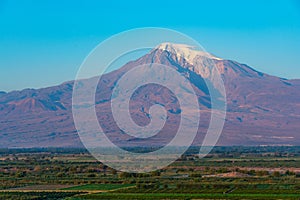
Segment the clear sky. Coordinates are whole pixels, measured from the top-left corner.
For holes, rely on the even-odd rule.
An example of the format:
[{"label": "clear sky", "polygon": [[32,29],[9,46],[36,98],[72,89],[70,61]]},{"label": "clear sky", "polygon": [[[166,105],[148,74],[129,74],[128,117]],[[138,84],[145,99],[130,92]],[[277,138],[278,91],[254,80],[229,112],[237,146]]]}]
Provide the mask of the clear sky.
[{"label": "clear sky", "polygon": [[285,78],[300,78],[300,65],[298,61],[300,54],[300,1],[279,0],[269,1],[254,0],[198,1],[151,0],[147,1],[85,1],[43,0],[29,1],[0,0],[0,90],[8,91],[29,88],[37,88],[55,85],[68,80],[73,80],[82,61],[96,45],[114,34],[133,28],[148,27],[162,27],[174,29],[193,37],[208,51],[222,58],[231,59],[247,64],[260,71]]}]

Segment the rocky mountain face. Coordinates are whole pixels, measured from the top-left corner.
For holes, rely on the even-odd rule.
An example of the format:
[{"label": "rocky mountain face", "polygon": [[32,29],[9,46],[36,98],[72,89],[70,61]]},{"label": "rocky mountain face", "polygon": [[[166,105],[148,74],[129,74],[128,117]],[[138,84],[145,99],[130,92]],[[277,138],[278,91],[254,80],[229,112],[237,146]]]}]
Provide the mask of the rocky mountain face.
[{"label": "rocky mountain face", "polygon": [[[110,100],[113,89],[120,77],[129,70],[142,64],[157,63],[169,66],[181,73],[189,80],[197,95],[201,114],[201,120],[197,137],[193,143],[200,145],[209,123],[211,105],[209,92],[205,83],[204,79],[210,79],[215,88],[220,87],[212,80],[217,70],[211,65],[212,61],[220,73],[225,85],[227,102],[227,114],[223,131],[217,145],[300,145],[300,92],[300,80],[287,80],[259,72],[244,64],[229,60],[222,59],[207,53],[195,50],[187,45],[165,43],[160,45],[141,58],[128,63],[119,69],[103,75],[99,83],[96,95],[96,109],[99,122],[114,143],[134,145],[140,144],[144,145],[145,141],[127,135],[122,132],[114,121],[111,113]],[[0,91],[0,147],[78,147],[82,146],[74,125],[72,114],[72,91],[74,82],[70,81],[57,86],[39,89],[28,89],[6,93]],[[169,141],[177,130],[180,119],[180,109],[176,96],[166,88],[153,84],[137,89],[130,102],[130,109],[132,118],[138,125],[145,125],[150,122],[149,111],[150,107],[157,103],[164,106],[167,111],[168,119],[163,129],[157,136],[152,138],[151,144],[163,145]],[[82,80],[82,84],[89,84],[91,79]]]}]

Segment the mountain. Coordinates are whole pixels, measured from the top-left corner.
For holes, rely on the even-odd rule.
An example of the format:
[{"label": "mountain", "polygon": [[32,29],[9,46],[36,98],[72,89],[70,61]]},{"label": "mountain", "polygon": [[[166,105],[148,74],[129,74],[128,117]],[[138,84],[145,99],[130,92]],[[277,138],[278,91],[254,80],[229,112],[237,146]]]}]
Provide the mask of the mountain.
[{"label": "mountain", "polygon": [[5,93],[7,92],[1,91],[0,92],[0,96],[7,94]]},{"label": "mountain", "polygon": [[[201,121],[198,134],[194,144],[201,144],[203,136],[208,127],[209,111],[211,107],[210,96],[204,80],[210,79],[214,87],[219,88],[213,79],[216,70],[210,66],[210,62],[214,62],[225,84],[227,103],[227,114],[223,132],[217,145],[300,145],[300,122],[300,80],[289,80],[269,75],[255,70],[247,65],[217,57],[209,53],[198,51],[187,45],[179,44],[163,43],[152,49],[149,53],[134,61],[128,63],[119,69],[103,75],[99,83],[96,95],[96,107],[98,120],[115,143],[126,144],[144,144],[142,140],[125,135],[113,120],[110,107],[110,97],[114,87],[121,76],[131,69],[139,65],[151,63],[160,63],[171,67],[181,73],[189,80],[197,95],[201,111]],[[0,147],[81,147],[82,145],[75,128],[72,115],[72,92],[74,81],[69,81],[57,86],[39,89],[28,89],[6,93],[0,91]],[[140,125],[145,125],[150,122],[149,111],[151,105],[159,103],[166,108],[168,115],[168,120],[162,131],[152,141],[159,145],[167,143],[177,129],[180,119],[180,109],[175,96],[167,89],[154,84],[142,87],[132,96],[130,107],[133,120]],[[82,84],[88,84],[97,76],[90,79],[81,80]]]}]

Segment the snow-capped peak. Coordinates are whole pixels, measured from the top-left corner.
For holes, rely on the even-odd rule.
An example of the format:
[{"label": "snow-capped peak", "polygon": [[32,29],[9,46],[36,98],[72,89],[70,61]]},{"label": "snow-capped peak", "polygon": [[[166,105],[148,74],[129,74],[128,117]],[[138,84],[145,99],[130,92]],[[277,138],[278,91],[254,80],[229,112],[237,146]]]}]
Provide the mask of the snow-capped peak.
[{"label": "snow-capped peak", "polygon": [[178,56],[178,57],[182,57],[186,59],[189,63],[194,64],[195,58],[198,57],[206,57],[212,59],[218,60],[222,60],[223,59],[214,56],[204,51],[200,51],[195,49],[195,47],[189,45],[183,44],[166,43],[162,43],[156,47],[156,49],[165,50]]}]

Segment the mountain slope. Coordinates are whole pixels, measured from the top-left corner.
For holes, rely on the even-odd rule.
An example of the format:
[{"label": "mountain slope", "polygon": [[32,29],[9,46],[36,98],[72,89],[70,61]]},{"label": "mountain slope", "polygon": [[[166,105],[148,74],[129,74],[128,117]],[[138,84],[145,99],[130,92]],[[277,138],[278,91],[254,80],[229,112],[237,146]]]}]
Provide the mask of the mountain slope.
[{"label": "mountain slope", "polygon": [[[106,129],[112,140],[118,143],[140,144],[136,138],[126,136],[117,126],[112,118],[109,99],[114,86],[119,78],[130,69],[139,65],[149,63],[159,63],[170,66],[185,76],[189,80],[197,94],[201,110],[201,121],[198,138],[194,144],[199,144],[208,125],[210,102],[209,94],[203,78],[213,77],[216,72],[208,62],[214,62],[222,77],[225,84],[228,110],[224,129],[218,144],[223,145],[299,145],[300,115],[300,80],[286,80],[259,72],[246,65],[233,61],[222,59],[207,53],[197,51],[186,45],[177,45],[166,43],[160,45],[144,56],[134,61],[128,63],[119,69],[104,75],[100,81],[96,96],[96,108],[99,121]],[[29,89],[0,94],[0,147],[43,147],[50,146],[69,147],[82,145],[76,132],[73,121],[71,108],[73,81],[52,87],[39,89]],[[131,101],[131,108],[133,120],[140,125],[146,125],[150,119],[148,113],[150,106],[156,103],[160,103],[164,105],[170,117],[163,131],[153,141],[161,145],[166,144],[178,126],[180,110],[174,95],[167,90],[156,85],[150,85],[145,88],[141,88],[134,95]],[[89,84],[89,79],[82,80],[82,84]]]}]

